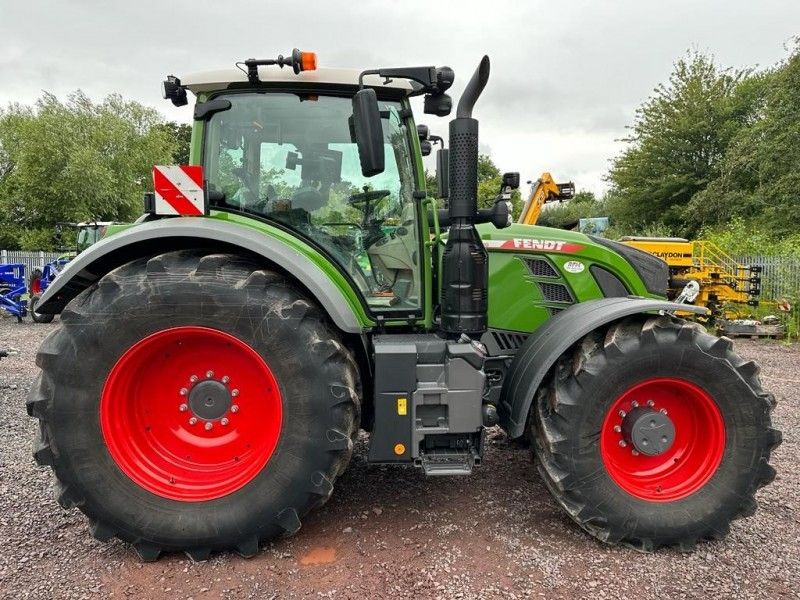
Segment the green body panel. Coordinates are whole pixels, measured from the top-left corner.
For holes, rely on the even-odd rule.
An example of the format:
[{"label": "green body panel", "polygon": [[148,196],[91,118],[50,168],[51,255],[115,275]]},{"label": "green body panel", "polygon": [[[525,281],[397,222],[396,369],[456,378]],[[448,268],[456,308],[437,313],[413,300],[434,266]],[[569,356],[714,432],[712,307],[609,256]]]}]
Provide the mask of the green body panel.
[{"label": "green body panel", "polygon": [[[571,303],[549,302],[544,298],[538,282],[566,285],[575,303],[601,298],[603,294],[590,271],[591,265],[597,264],[617,276],[632,295],[652,297],[633,268],[623,257],[581,233],[535,226],[515,224],[500,231],[490,225],[480,225],[478,229],[489,253],[489,304],[488,321],[491,328],[531,333],[552,316],[552,311],[567,308]],[[534,276],[523,261],[527,258],[545,258],[558,273],[558,278]],[[572,268],[581,272],[571,272],[564,267],[569,262],[573,262]]]}]

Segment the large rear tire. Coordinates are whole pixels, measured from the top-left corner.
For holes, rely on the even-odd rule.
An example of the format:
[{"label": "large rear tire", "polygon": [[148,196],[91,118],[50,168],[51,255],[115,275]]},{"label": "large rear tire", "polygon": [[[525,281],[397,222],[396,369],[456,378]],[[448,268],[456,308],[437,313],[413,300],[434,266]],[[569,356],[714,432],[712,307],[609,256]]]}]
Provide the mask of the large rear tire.
[{"label": "large rear tire", "polygon": [[28,413],[41,420],[34,456],[39,464],[52,466],[57,478],[57,497],[62,507],[78,507],[88,516],[93,536],[105,541],[114,536],[133,544],[143,560],[155,560],[162,551],[184,551],[195,560],[204,560],[212,551],[232,549],[247,557],[256,554],[260,542],[297,531],[306,512],[330,498],[334,481],[349,462],[359,422],[360,386],[356,363],[321,309],[288,279],[235,255],[180,251],[134,261],[111,272],[72,301],[62,313],[61,326],[43,342],[36,359],[42,371],[28,399]]},{"label": "large rear tire", "polygon": [[628,319],[585,337],[572,352],[562,356],[536,399],[530,431],[540,474],[549,490],[573,520],[592,535],[607,543],[623,543],[646,552],[667,545],[690,551],[699,540],[724,538],[733,519],[753,514],[756,509],[755,491],[773,480],[776,471],[768,464],[770,453],[781,441],[780,432],[771,428],[770,414],[775,398],[761,389],[757,365],[734,354],[730,340],[711,336],[698,325],[666,316]]}]

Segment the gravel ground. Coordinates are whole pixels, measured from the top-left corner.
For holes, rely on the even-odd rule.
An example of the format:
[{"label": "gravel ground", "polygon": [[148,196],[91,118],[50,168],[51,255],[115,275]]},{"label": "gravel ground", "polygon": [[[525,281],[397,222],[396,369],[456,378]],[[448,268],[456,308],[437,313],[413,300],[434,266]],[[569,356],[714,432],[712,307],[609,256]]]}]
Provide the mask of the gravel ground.
[{"label": "gravel ground", "polygon": [[743,340],[736,345],[740,353],[761,363],[763,383],[780,401],[773,420],[785,436],[772,461],[779,473],[774,483],[758,493],[760,508],[754,517],[735,522],[726,541],[703,544],[691,555],[668,550],[646,555],[624,548],[606,547],[582,532],[557,508],[539,480],[527,452],[510,443],[500,431],[492,431],[483,466],[468,478],[426,478],[413,468],[367,466],[363,441],[328,505],[308,517],[296,537],[275,542],[249,561],[230,554],[217,555],[205,563],[194,564],[181,555],[168,556],[155,563],[141,564],[131,549],[119,542],[103,544],[91,538],[81,512],[61,509],[53,499],[51,472],[33,465],[31,443],[35,422],[26,415],[24,402],[35,374],[34,353],[41,339],[58,324],[39,325],[0,318],[0,346],[17,347],[20,355],[0,361],[0,595],[4,598],[253,598],[268,599],[315,597],[330,598],[622,598],[753,598],[800,597],[800,351],[800,346]]}]

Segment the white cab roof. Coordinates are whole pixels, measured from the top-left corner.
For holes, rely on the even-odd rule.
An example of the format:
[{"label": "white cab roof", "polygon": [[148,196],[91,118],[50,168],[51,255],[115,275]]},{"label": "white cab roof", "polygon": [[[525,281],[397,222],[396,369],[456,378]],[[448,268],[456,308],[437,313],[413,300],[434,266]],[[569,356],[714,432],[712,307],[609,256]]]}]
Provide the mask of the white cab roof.
[{"label": "white cab roof", "polygon": [[[305,71],[295,74],[291,67],[263,66],[258,68],[259,77],[262,82],[277,82],[344,85],[353,86],[358,85],[358,76],[361,71],[356,69],[332,68],[321,68],[311,71]],[[231,83],[246,83],[248,79],[245,72],[234,67],[226,69],[196,73],[180,77],[181,84],[196,94],[224,89]],[[396,79],[384,85],[383,79],[375,75],[369,75],[364,78],[365,85],[379,88],[383,87],[404,90],[406,94],[411,93],[414,89],[409,81],[404,79]]]}]

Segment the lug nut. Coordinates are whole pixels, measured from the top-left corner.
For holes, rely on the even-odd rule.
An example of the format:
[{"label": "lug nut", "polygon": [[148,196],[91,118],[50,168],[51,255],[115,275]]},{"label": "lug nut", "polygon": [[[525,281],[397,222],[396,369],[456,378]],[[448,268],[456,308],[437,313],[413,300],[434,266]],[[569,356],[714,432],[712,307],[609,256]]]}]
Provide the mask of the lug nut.
[{"label": "lug nut", "polygon": [[230,381],[230,377],[226,375],[222,377],[221,381],[226,384]]},{"label": "lug nut", "polygon": [[667,410],[664,408],[663,408],[658,411],[665,415],[667,415]]},{"label": "lug nut", "polygon": [[223,417],[220,422],[222,424],[220,425],[226,426],[229,424],[229,420],[227,418]]},{"label": "lug nut", "polygon": [[193,375],[190,376],[190,382],[194,383],[198,381],[198,376],[193,374]]},{"label": "lug nut", "polygon": [[206,373],[206,377],[208,378],[212,378],[214,374],[215,373],[211,370],[208,370]]},{"label": "lug nut", "polygon": [[620,433],[621,431],[621,426],[619,425],[615,425],[613,428],[613,429],[615,432]]},{"label": "lug nut", "polygon": [[191,425],[195,425],[197,423],[198,419],[195,417],[191,417],[189,420],[189,424]]},{"label": "lug nut", "polygon": [[639,406],[639,405],[638,401],[634,400],[631,404],[633,408],[635,408]]},{"label": "lug nut", "polygon": [[181,388],[179,392],[181,396],[186,396],[188,393],[188,389],[186,388]]},{"label": "lug nut", "polygon": [[639,454],[638,450],[632,449],[632,455],[634,456],[638,456]]},{"label": "lug nut", "polygon": [[233,397],[237,397],[239,394],[239,390],[237,389],[233,389],[231,392],[231,396]]},{"label": "lug nut", "polygon": [[651,399],[647,401],[647,406],[652,407],[653,407],[655,403],[653,403],[655,402]]},{"label": "lug nut", "polygon": [[184,403],[179,406],[179,410],[182,412],[186,412],[188,409],[188,405]]},{"label": "lug nut", "polygon": [[239,406],[235,404],[230,407],[231,414],[232,413],[237,413],[239,410]]},{"label": "lug nut", "polygon": [[625,417],[627,413],[623,410],[620,410],[618,413],[619,416],[623,418]]},{"label": "lug nut", "polygon": [[210,422],[206,422],[204,426],[205,430],[208,431],[212,429],[213,428],[213,424]]},{"label": "lug nut", "polygon": [[624,448],[625,447],[627,446],[627,442],[626,444],[625,440],[619,440],[619,446]]}]

